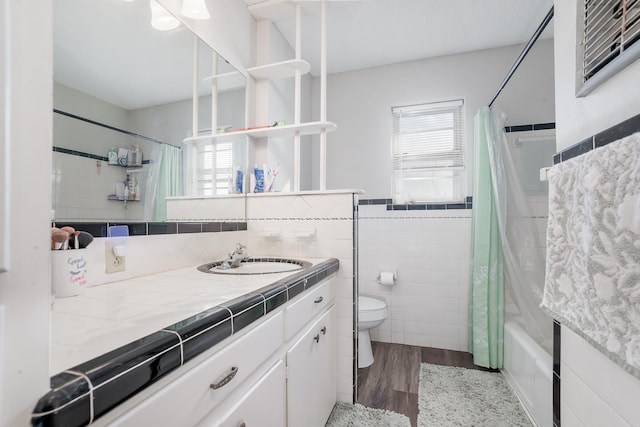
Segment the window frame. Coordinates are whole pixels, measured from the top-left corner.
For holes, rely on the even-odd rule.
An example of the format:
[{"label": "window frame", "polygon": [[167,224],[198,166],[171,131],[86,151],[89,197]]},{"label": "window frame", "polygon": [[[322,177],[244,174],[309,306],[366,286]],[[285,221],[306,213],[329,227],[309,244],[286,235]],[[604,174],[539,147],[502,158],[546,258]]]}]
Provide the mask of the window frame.
[{"label": "window frame", "polygon": [[[585,76],[585,64],[587,30],[586,23],[587,4],[597,0],[584,0],[578,2],[577,12],[576,55],[576,97],[584,97],[632,63],[640,58],[640,33],[631,34],[631,39],[625,41],[623,30],[625,26],[627,17],[631,14],[632,20],[631,28],[635,27],[640,17],[640,0],[606,0],[614,17],[620,9],[616,9],[616,5],[621,5],[623,8],[616,22],[612,19],[611,24],[621,24],[604,27],[604,31],[615,31],[619,28],[619,37],[614,38],[613,41],[620,41],[617,54],[614,50],[610,50],[613,54],[610,59],[606,57],[597,63],[592,74]],[[634,16],[633,10],[638,7],[638,13]],[[630,3],[634,7],[630,9],[625,9]],[[626,47],[625,42],[632,42]],[[600,18],[595,21],[599,22]]]},{"label": "window frame", "polygon": [[[228,142],[217,141],[213,142],[202,142],[196,143],[195,157],[196,156],[194,179],[196,194],[200,196],[205,196],[224,195],[231,194],[234,190],[231,182],[233,175],[233,142]],[[221,154],[229,156],[228,165],[219,168],[218,161]],[[209,152],[211,156],[210,167],[208,167],[205,157]],[[224,174],[226,178],[218,178],[218,174]]]},{"label": "window frame", "polygon": [[[457,98],[449,100],[391,107],[392,123],[391,153],[392,165],[392,195],[395,203],[458,203],[464,200],[465,180],[465,141],[464,98]],[[414,185],[419,181],[434,181],[434,188],[439,185],[436,181],[444,182],[444,180],[451,180],[449,194],[438,198],[431,195],[420,195],[413,198],[406,188],[414,181]],[[403,143],[400,139],[403,132],[400,121],[403,116],[408,118],[415,117],[425,117],[423,121],[410,124],[405,129],[407,138]],[[442,118],[443,114],[453,114],[451,126],[442,127]],[[415,145],[416,150],[412,153],[399,153],[402,144],[405,148]],[[439,144],[430,149],[418,145],[423,143]],[[446,130],[452,132],[450,144],[446,140]],[[443,150],[447,145],[451,145],[451,150]],[[420,140],[421,135],[432,139]],[[412,130],[411,126],[419,126]],[[402,167],[408,164],[412,166]]]}]

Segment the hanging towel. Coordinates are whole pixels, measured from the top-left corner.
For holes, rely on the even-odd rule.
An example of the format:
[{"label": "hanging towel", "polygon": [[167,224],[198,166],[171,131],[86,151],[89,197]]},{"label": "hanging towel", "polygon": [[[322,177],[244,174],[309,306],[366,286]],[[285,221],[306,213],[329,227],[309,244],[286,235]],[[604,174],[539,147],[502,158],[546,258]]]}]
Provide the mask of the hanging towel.
[{"label": "hanging towel", "polygon": [[547,254],[545,286],[542,305],[553,317],[580,335],[611,359],[640,379],[640,132],[630,136],[554,166],[549,170],[549,215],[547,233]]}]

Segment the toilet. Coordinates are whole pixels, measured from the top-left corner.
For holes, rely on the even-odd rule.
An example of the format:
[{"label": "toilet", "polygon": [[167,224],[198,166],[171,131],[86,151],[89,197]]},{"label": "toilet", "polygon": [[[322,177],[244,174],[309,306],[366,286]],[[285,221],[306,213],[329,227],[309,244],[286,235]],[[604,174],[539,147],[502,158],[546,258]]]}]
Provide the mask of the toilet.
[{"label": "toilet", "polygon": [[369,330],[382,324],[386,318],[387,314],[387,304],[383,301],[372,297],[358,296],[358,368],[364,368],[370,366],[373,362],[373,355],[371,345]]}]

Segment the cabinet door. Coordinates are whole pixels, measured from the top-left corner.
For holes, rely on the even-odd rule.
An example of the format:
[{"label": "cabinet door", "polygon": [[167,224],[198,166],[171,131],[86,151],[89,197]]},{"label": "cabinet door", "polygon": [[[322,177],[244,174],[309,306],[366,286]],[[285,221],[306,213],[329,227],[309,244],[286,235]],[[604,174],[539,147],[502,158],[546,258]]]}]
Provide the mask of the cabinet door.
[{"label": "cabinet door", "polygon": [[322,315],[292,347],[287,354],[287,402],[288,426],[292,427],[307,426],[324,426],[336,401],[336,369],[335,330],[333,326],[334,306]]},{"label": "cabinet door", "polygon": [[282,359],[268,371],[233,407],[228,413],[220,417],[214,412],[199,423],[198,427],[211,427],[215,426],[226,427],[285,427],[285,366]]}]

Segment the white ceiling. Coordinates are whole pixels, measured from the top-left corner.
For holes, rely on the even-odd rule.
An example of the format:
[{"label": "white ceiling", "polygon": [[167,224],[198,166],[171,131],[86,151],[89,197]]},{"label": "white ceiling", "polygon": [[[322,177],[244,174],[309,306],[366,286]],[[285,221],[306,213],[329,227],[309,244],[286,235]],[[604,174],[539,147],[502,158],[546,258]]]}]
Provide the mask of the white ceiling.
[{"label": "white ceiling", "polygon": [[[191,98],[192,34],[183,26],[167,33],[151,29],[148,0],[55,0],[54,5],[54,79],[63,84],[127,109],[133,109]],[[334,0],[327,2],[327,33],[328,73],[335,73],[413,60],[523,43],[527,42],[553,4],[552,0]],[[302,56],[312,64],[312,74],[319,75],[320,22],[317,2],[303,1],[302,38]],[[292,47],[295,43],[295,19],[286,19],[274,23]],[[542,37],[552,36],[551,24]],[[245,0],[248,5],[263,0]]]},{"label": "white ceiling", "polygon": [[[434,57],[525,43],[529,40],[553,5],[553,0],[338,0],[327,2],[327,69],[329,74]],[[320,16],[318,11],[302,15],[302,57],[312,63],[312,74],[318,75],[320,54]],[[277,27],[291,46],[295,46],[295,18],[276,22]],[[552,25],[549,25],[541,38],[552,37]],[[261,0],[244,0],[250,5]]]}]

